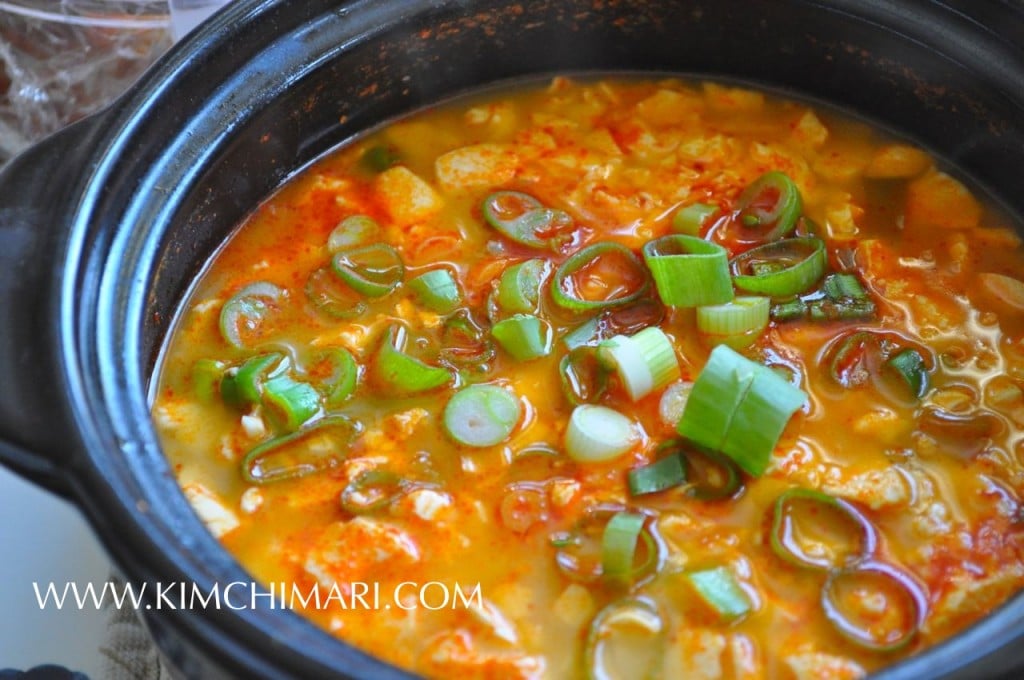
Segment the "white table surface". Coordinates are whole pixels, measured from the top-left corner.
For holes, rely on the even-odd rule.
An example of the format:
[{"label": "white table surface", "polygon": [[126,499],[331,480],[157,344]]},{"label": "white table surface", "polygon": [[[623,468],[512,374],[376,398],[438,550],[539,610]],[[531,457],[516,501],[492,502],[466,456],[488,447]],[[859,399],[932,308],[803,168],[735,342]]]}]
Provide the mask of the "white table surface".
[{"label": "white table surface", "polygon": [[62,589],[65,582],[76,581],[82,586],[90,581],[99,589],[110,579],[111,564],[90,529],[73,506],[31,485],[4,468],[0,467],[0,576],[0,667],[24,670],[43,664],[57,664],[86,674],[93,680],[103,680],[100,648],[106,637],[106,613],[89,609],[80,611],[66,605],[59,611],[53,608],[40,610],[33,587],[35,581],[45,593],[45,587],[51,580]]}]

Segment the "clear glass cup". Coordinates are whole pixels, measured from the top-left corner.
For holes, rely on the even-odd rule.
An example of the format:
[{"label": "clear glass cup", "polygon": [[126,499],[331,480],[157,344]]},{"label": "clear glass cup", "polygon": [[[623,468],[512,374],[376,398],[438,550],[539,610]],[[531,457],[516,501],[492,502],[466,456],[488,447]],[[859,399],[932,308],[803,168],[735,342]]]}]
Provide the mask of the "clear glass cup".
[{"label": "clear glass cup", "polygon": [[34,142],[103,107],[133,83],[172,43],[167,0],[0,0],[0,162]]}]

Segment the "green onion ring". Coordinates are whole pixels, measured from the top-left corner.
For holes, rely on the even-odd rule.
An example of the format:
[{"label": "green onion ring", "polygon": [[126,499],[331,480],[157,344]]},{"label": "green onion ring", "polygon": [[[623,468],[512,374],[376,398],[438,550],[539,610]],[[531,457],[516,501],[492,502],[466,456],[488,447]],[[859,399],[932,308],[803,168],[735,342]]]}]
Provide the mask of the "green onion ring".
[{"label": "green onion ring", "polygon": [[609,371],[599,360],[597,348],[587,345],[580,345],[569,351],[561,360],[559,366],[559,373],[563,393],[569,403],[575,406],[586,403],[597,403],[607,390]]},{"label": "green onion ring", "polygon": [[384,508],[390,505],[397,499],[409,491],[412,485],[409,481],[390,471],[381,469],[369,469],[361,472],[348,483],[340,495],[340,502],[343,509],[353,515],[367,514]]},{"label": "green onion ring", "polygon": [[322,267],[310,273],[305,288],[305,293],[311,304],[319,311],[331,317],[344,319],[361,315],[367,309],[367,305],[360,295],[341,282],[330,267]]},{"label": "green onion ring", "polygon": [[483,215],[488,224],[515,242],[537,249],[549,248],[556,251],[571,240],[572,236],[564,233],[572,224],[572,219],[566,212],[547,208],[533,196],[518,191],[498,191],[486,197],[482,207]]},{"label": "green onion ring", "polygon": [[[826,262],[825,245],[822,240],[810,236],[783,240],[765,244],[747,251],[732,260],[733,281],[737,287],[745,291],[778,299],[800,294],[810,289],[821,277],[825,270]],[[756,274],[750,272],[759,265],[778,265],[780,268]]]},{"label": "green onion ring", "polygon": [[673,234],[647,242],[643,248],[644,260],[653,277],[661,300],[667,305],[677,307],[693,307],[726,303],[733,299],[733,286],[729,275],[727,251],[721,246],[697,237],[681,234]]},{"label": "green onion ring", "polygon": [[[647,680],[661,676],[665,649],[668,641],[669,625],[657,605],[645,597],[628,597],[613,602],[600,611],[591,622],[585,644],[584,654],[587,680],[608,680],[615,677],[630,677]],[[628,668],[617,668],[613,675],[606,666],[606,648],[615,642],[616,627],[624,625],[642,629],[650,636],[650,648],[638,656],[634,644],[629,645]]]},{"label": "green onion ring", "polygon": [[219,318],[219,327],[222,337],[232,346],[241,349],[246,347],[248,343],[243,337],[243,332],[255,333],[273,308],[285,295],[284,289],[267,282],[256,282],[247,285],[232,296],[222,307]]},{"label": "green onion ring", "polygon": [[[800,193],[794,182],[784,173],[777,171],[770,171],[761,176],[745,189],[740,196],[736,205],[738,220],[747,229],[770,229],[760,236],[761,240],[769,242],[782,238],[791,232],[795,226],[803,208]],[[769,208],[763,207],[762,202],[766,194],[772,201]]]},{"label": "green onion ring", "polygon": [[242,461],[242,476],[248,483],[260,485],[298,478],[334,467],[347,456],[349,446],[362,429],[359,423],[341,415],[335,415],[322,418],[294,432],[265,441],[249,451]]},{"label": "green onion ring", "polygon": [[[822,590],[821,603],[825,616],[841,635],[861,647],[876,652],[892,652],[905,647],[914,639],[923,623],[928,610],[928,599],[922,587],[908,574],[890,565],[879,562],[870,562],[851,568],[834,570],[830,573]],[[863,582],[870,578],[883,580],[894,586],[902,593],[909,624],[904,630],[894,631],[894,635],[879,639],[857,625],[845,611],[837,599],[835,591],[846,581]],[[891,606],[891,597],[886,597],[887,611]]]},{"label": "green onion ring", "polygon": [[[847,501],[817,490],[796,487],[783,492],[777,499],[773,507],[770,541],[773,552],[782,559],[791,564],[805,568],[819,570],[829,570],[846,568],[864,561],[876,551],[878,539],[874,526],[857,508]],[[820,508],[808,514],[821,515],[820,509],[832,510],[856,528],[858,549],[850,552],[839,565],[825,557],[820,558],[806,553],[796,545],[798,538],[793,536],[793,525],[790,506],[798,500]]]},{"label": "green onion ring", "polygon": [[396,289],[402,282],[405,271],[403,262],[394,247],[387,244],[379,243],[341,251],[332,256],[331,266],[336,276],[353,290],[369,298],[379,298],[387,295]]},{"label": "green onion ring", "polygon": [[[570,311],[587,311],[608,309],[625,305],[638,299],[648,290],[650,282],[642,263],[635,253],[625,246],[616,242],[607,241],[592,244],[579,250],[563,262],[556,271],[551,284],[552,298],[557,305]],[[611,254],[620,255],[644,282],[634,290],[620,293],[617,297],[603,300],[588,300],[577,295],[572,285],[571,277],[598,259]]]}]

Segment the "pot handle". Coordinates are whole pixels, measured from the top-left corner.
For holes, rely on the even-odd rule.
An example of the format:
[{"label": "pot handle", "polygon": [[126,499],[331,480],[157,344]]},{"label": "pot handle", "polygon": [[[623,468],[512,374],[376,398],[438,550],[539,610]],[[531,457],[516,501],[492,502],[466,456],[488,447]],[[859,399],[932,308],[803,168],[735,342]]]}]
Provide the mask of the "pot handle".
[{"label": "pot handle", "polygon": [[76,179],[88,167],[83,163],[92,138],[100,126],[101,118],[97,115],[77,123],[33,146],[0,168],[0,462],[49,491],[68,498],[70,494],[69,464],[78,444],[61,373],[58,316],[62,264],[68,235],[68,221]]}]

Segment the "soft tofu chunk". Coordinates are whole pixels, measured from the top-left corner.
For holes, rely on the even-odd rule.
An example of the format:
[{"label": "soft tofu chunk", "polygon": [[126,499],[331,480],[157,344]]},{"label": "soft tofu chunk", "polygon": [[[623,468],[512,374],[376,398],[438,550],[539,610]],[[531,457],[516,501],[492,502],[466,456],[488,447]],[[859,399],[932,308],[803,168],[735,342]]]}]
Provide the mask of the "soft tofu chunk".
[{"label": "soft tofu chunk", "polygon": [[874,154],[864,172],[866,177],[877,179],[906,179],[918,176],[930,167],[931,160],[928,154],[916,148],[906,145],[894,144],[881,147]]},{"label": "soft tofu chunk", "polygon": [[522,680],[545,677],[545,667],[542,659],[518,652],[483,649],[468,630],[457,629],[442,633],[429,642],[420,663],[426,674],[434,677],[457,678],[466,680],[485,679]]},{"label": "soft tofu chunk", "polygon": [[874,510],[890,507],[906,505],[910,499],[910,491],[907,481],[894,467],[855,474],[835,482],[827,480],[823,486],[823,490],[831,494],[862,503]]},{"label": "soft tofu chunk", "polygon": [[313,549],[309,551],[304,567],[305,571],[323,585],[330,588],[336,584],[343,587],[352,582],[380,577],[383,571],[399,572],[420,561],[420,551],[413,539],[402,529],[382,521],[364,517],[357,517],[349,521],[335,523],[326,528]]},{"label": "soft tofu chunk", "polygon": [[443,207],[444,201],[431,185],[404,166],[395,166],[381,173],[376,179],[374,185],[375,196],[383,205],[393,222],[400,227],[424,222],[437,214]]},{"label": "soft tofu chunk", "polygon": [[852,680],[864,677],[867,673],[858,663],[846,658],[821,652],[809,651],[785,657],[785,663],[791,670],[796,680]]},{"label": "soft tofu chunk", "polygon": [[798,144],[805,147],[815,148],[819,147],[827,141],[829,133],[827,128],[815,114],[813,111],[806,111],[797,122],[793,129],[792,136],[794,141]]},{"label": "soft tofu chunk", "polygon": [[676,653],[671,655],[667,661],[667,677],[685,678],[689,680],[718,680],[724,677],[723,662],[723,653],[727,646],[727,640],[723,634],[708,630],[696,629],[681,629],[673,646]]},{"label": "soft tofu chunk", "polygon": [[907,228],[975,229],[979,224],[983,208],[971,193],[961,182],[942,172],[932,171],[908,184],[904,215],[904,223]]},{"label": "soft tofu chunk", "polygon": [[236,529],[240,524],[236,514],[229,509],[218,496],[203,485],[198,483],[189,483],[182,488],[187,499],[199,517],[214,536],[219,538]]},{"label": "soft tofu chunk", "polygon": [[438,182],[443,192],[454,193],[481,188],[495,187],[505,184],[515,177],[519,164],[519,159],[512,146],[501,144],[486,143],[468,146],[453,150],[437,158],[435,162],[435,171]]}]

